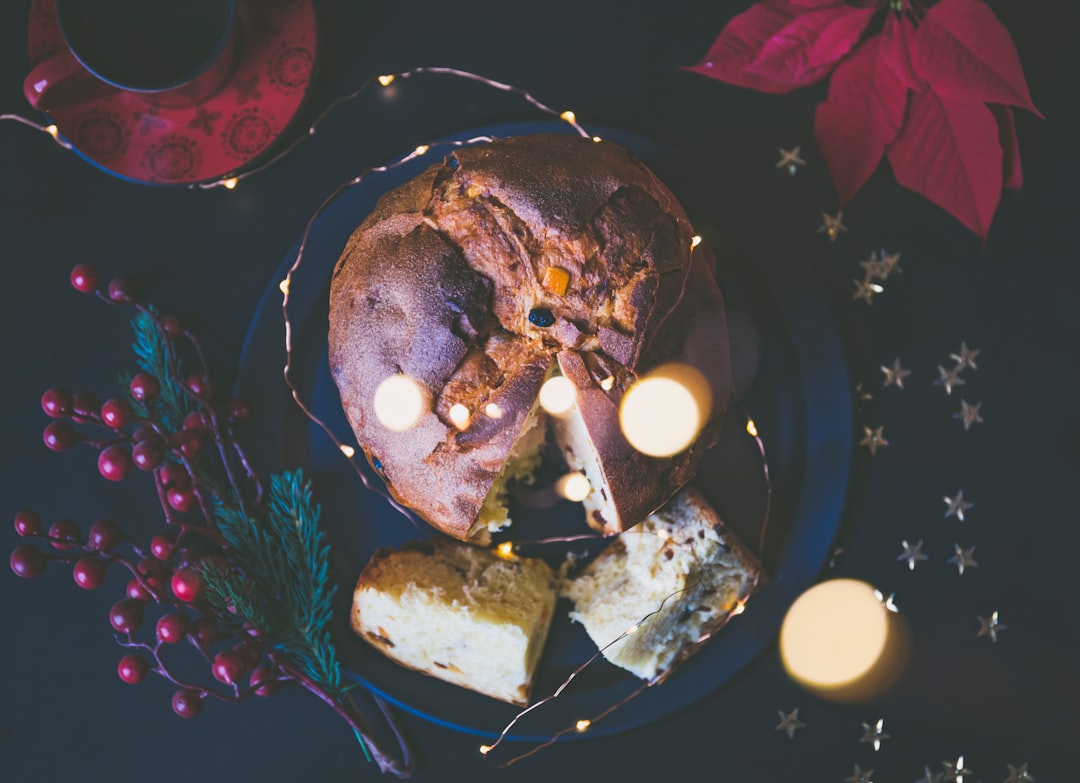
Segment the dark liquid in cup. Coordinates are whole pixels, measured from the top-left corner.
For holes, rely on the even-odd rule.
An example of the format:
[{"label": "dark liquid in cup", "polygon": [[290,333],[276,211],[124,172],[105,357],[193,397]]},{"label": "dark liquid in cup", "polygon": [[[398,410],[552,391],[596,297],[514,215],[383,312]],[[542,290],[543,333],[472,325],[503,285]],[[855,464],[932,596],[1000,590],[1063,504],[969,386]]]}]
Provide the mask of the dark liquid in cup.
[{"label": "dark liquid in cup", "polygon": [[61,21],[70,45],[85,65],[109,81],[129,88],[151,90],[168,88],[193,78],[212,62],[228,32],[231,4],[222,0],[64,0],[61,4]]}]

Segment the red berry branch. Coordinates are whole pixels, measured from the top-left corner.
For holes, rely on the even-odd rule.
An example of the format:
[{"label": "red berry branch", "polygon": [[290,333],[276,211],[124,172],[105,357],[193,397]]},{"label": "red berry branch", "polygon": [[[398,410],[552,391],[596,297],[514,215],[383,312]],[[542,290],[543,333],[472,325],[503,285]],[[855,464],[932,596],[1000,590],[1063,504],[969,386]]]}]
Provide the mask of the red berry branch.
[{"label": "red berry branch", "polygon": [[[183,719],[197,716],[208,700],[231,701],[273,694],[281,685],[297,684],[317,696],[347,722],[367,755],[385,772],[407,778],[413,761],[388,705],[375,696],[375,704],[397,739],[400,759],[383,750],[343,680],[329,628],[333,591],[327,568],[328,549],[318,528],[319,510],[300,472],[275,474],[265,484],[251,466],[234,430],[251,412],[241,399],[217,404],[200,340],[174,316],[159,316],[154,308],[139,301],[130,282],[115,278],[101,291],[98,269],[82,263],[71,271],[72,287],[111,304],[133,308],[134,348],[140,371],[131,377],[124,394],[101,402],[94,393],[52,388],[43,393],[40,406],[53,421],[44,428],[43,443],[54,452],[85,445],[97,451],[97,470],[105,480],[126,481],[135,469],[152,475],[166,526],[144,546],[109,519],[95,522],[85,534],[74,520],[58,519],[46,530],[40,514],[28,509],[15,515],[14,528],[24,542],[11,551],[10,566],[17,576],[39,577],[50,563],[70,565],[74,582],[85,590],[101,588],[110,569],[125,569],[130,575],[123,598],[112,606],[108,616],[118,644],[127,651],[116,667],[121,681],[136,685],[152,672],[175,685],[171,709]],[[207,683],[179,678],[172,661],[185,649],[208,664]]]}]

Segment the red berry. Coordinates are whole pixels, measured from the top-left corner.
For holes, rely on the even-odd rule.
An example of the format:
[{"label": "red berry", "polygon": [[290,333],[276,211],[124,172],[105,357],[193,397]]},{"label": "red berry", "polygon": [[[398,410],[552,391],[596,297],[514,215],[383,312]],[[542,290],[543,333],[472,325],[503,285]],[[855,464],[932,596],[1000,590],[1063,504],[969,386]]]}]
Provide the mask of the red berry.
[{"label": "red berry", "polygon": [[134,301],[134,287],[130,280],[122,278],[114,278],[108,282],[108,296],[110,300],[120,303],[129,303]]},{"label": "red berry", "polygon": [[201,643],[206,645],[213,644],[219,637],[219,631],[215,622],[208,618],[200,618],[194,625],[193,632],[196,637]]},{"label": "red berry", "polygon": [[166,334],[173,338],[183,333],[183,327],[182,323],[178,317],[174,315],[166,315],[161,318],[161,324]]},{"label": "red berry", "polygon": [[186,415],[182,425],[182,429],[187,430],[193,430],[197,431],[210,429],[210,423],[208,415],[201,411],[192,411]]},{"label": "red berry", "polygon": [[160,440],[159,436],[152,426],[147,424],[141,426],[136,429],[132,436],[133,442],[138,443],[150,440]]},{"label": "red berry", "polygon": [[48,564],[45,556],[39,549],[26,545],[20,545],[13,550],[9,559],[10,568],[17,575],[24,578],[34,578],[40,575]]},{"label": "red berry", "polygon": [[171,580],[172,591],[177,599],[189,603],[199,600],[202,596],[205,586],[203,578],[194,570],[187,568],[181,568],[174,573]]},{"label": "red berry", "polygon": [[151,595],[138,579],[132,578],[127,584],[125,593],[128,598],[137,601],[145,603],[154,599]]},{"label": "red berry", "polygon": [[188,625],[186,616],[179,614],[166,614],[159,619],[156,626],[156,636],[159,641],[166,644],[175,644],[185,639]]},{"label": "red berry", "polygon": [[181,718],[190,719],[196,717],[201,711],[204,704],[204,697],[201,692],[191,689],[180,689],[174,693],[171,703],[174,712]]},{"label": "red berry", "polygon": [[65,421],[56,421],[47,425],[43,432],[43,442],[50,450],[59,452],[64,451],[72,447],[81,439],[79,434]]},{"label": "red berry", "polygon": [[89,590],[99,588],[104,580],[106,573],[106,561],[92,556],[82,558],[75,563],[72,570],[72,575],[76,584],[85,589]]},{"label": "red berry", "polygon": [[269,697],[278,690],[279,683],[275,674],[271,669],[264,667],[260,667],[255,669],[251,674],[249,682],[251,687],[256,695],[263,697]]},{"label": "red berry", "polygon": [[134,399],[141,402],[145,400],[154,398],[160,394],[160,384],[157,378],[147,373],[139,373],[130,381],[129,390]]},{"label": "red berry", "polygon": [[131,453],[121,446],[115,444],[106,448],[99,454],[98,463],[98,468],[101,475],[108,480],[116,482],[124,480],[129,475],[133,465],[133,461]]},{"label": "red berry", "polygon": [[70,392],[62,388],[50,388],[43,393],[41,399],[41,404],[42,408],[46,414],[53,418],[58,418],[71,414],[73,409],[73,398]]},{"label": "red berry", "polygon": [[197,397],[203,397],[209,393],[209,381],[206,376],[198,373],[193,373],[186,378],[185,383],[191,393]]},{"label": "red berry", "polygon": [[73,417],[76,421],[81,423],[93,421],[97,418],[101,407],[101,402],[97,395],[91,392],[82,391],[84,392],[76,392],[73,396]]},{"label": "red berry", "polygon": [[189,488],[184,490],[172,488],[167,491],[167,501],[171,508],[179,512],[187,512],[194,511],[198,506],[198,500],[194,493]]},{"label": "red berry", "polygon": [[41,531],[42,519],[38,513],[30,509],[26,509],[17,513],[14,518],[14,526],[16,531],[19,536],[24,537],[37,534]]},{"label": "red berry", "polygon": [[67,550],[72,548],[71,544],[63,543],[59,543],[65,541],[74,544],[81,543],[81,532],[77,524],[72,520],[66,518],[58,520],[51,525],[48,532],[49,538],[56,539],[51,543],[55,550]]},{"label": "red berry", "polygon": [[154,591],[160,594],[164,588],[166,577],[166,572],[161,562],[151,557],[141,559],[136,567],[138,572],[142,575],[148,586]]},{"label": "red berry", "polygon": [[93,264],[87,263],[82,263],[75,266],[70,273],[70,282],[75,289],[83,293],[91,293],[96,290],[99,280],[99,271]]},{"label": "red berry", "polygon": [[106,552],[114,548],[120,541],[121,533],[117,525],[110,520],[100,520],[92,525],[89,531],[87,542],[89,548],[98,551]]},{"label": "red berry", "polygon": [[160,440],[154,439],[148,439],[136,443],[132,450],[132,459],[135,465],[142,471],[150,471],[160,465],[164,457],[164,448]]},{"label": "red berry", "polygon": [[110,609],[109,618],[110,623],[117,632],[124,633],[133,633],[141,626],[143,619],[143,604],[133,599],[124,599],[117,603]]},{"label": "red berry", "polygon": [[158,471],[158,475],[163,485],[168,488],[173,488],[182,490],[187,488],[190,484],[190,478],[186,470],[182,465],[170,462],[162,466]]},{"label": "red berry", "polygon": [[249,404],[245,401],[240,399],[233,399],[228,402],[226,408],[226,415],[230,421],[239,423],[247,420],[250,416],[251,412]]},{"label": "red berry", "polygon": [[145,658],[140,655],[132,653],[124,656],[120,661],[117,668],[118,674],[121,680],[129,684],[137,684],[142,681],[145,676],[150,670],[150,664]]},{"label": "red berry", "polygon": [[163,561],[167,560],[172,553],[176,538],[175,534],[167,532],[156,534],[151,540],[150,545],[151,553],[158,559]]},{"label": "red berry", "polygon": [[220,652],[213,658],[212,673],[215,679],[227,685],[234,685],[247,669],[245,658],[241,653],[233,650]]},{"label": "red berry", "polygon": [[133,415],[132,407],[126,400],[119,398],[112,398],[104,403],[101,410],[101,416],[103,423],[114,429],[121,429],[129,423]]},{"label": "red berry", "polygon": [[196,458],[203,448],[203,434],[200,430],[190,429],[183,429],[174,434],[170,442],[170,444],[175,451],[179,451],[182,455],[190,460]]}]

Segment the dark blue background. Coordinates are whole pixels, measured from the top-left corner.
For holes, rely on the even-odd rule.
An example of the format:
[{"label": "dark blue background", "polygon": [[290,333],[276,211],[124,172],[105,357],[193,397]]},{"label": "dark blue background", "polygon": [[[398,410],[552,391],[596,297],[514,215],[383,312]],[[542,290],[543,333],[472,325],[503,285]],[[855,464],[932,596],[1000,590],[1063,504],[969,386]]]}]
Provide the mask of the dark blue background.
[{"label": "dark blue background", "polygon": [[[667,139],[731,166],[797,232],[845,328],[855,373],[875,393],[859,420],[884,425],[891,444],[872,459],[860,453],[833,574],[865,578],[896,597],[914,632],[914,656],[902,688],[886,702],[842,708],[807,695],[786,678],[772,649],[715,694],[674,717],[629,734],[552,748],[506,772],[478,756],[475,740],[407,718],[420,780],[543,779],[604,774],[634,780],[696,773],[735,781],[840,781],[859,763],[880,781],[912,781],[962,752],[977,781],[1003,780],[1007,765],[1027,761],[1038,780],[1074,780],[1080,766],[1066,746],[1080,741],[1080,616],[1074,604],[1080,419],[1075,406],[1080,330],[1080,275],[1075,241],[1079,65],[1075,36],[1080,18],[1074,3],[991,2],[1013,34],[1044,122],[1018,113],[1027,182],[1022,191],[1005,197],[985,248],[949,216],[896,184],[884,167],[844,213],[851,231],[832,246],[814,231],[836,199],[812,140],[812,117],[824,85],[779,98],[730,87],[676,69],[696,61],[743,2],[549,2],[524,8],[515,3],[323,2],[324,56],[312,111],[373,74],[432,64],[453,65],[526,87],[554,106],[574,108],[580,118]],[[140,279],[153,300],[190,318],[205,337],[213,363],[226,377],[234,367],[247,323],[272,272],[325,194],[351,174],[437,136],[480,124],[537,117],[515,99],[435,78],[409,82],[392,97],[371,95],[337,111],[316,137],[279,165],[231,192],[149,189],[113,180],[23,127],[0,124],[0,237],[6,298],[0,312],[0,517],[32,504],[49,519],[70,515],[85,524],[106,516],[150,526],[158,516],[151,496],[99,480],[88,450],[53,456],[41,444],[40,392],[55,383],[105,393],[128,363],[126,319],[70,291],[66,274],[80,260]],[[3,644],[0,684],[0,775],[13,781],[231,779],[356,781],[375,774],[338,718],[300,691],[208,710],[194,722],[180,722],[167,707],[170,689],[158,680],[133,688],[118,683],[106,613],[123,580],[93,594],[78,590],[61,567],[32,584],[1,574]],[[30,114],[21,97],[26,2],[6,2],[0,9],[0,110]],[[961,393],[982,404],[986,422],[965,435],[950,417],[959,402],[930,385],[937,367],[963,340],[984,351]],[[850,301],[857,261],[880,247],[903,252],[903,271],[869,309]],[[961,487],[978,504],[964,524],[942,519],[941,496]],[[879,366],[899,355],[914,372],[905,391],[881,390]],[[793,181],[773,168],[777,147],[801,144],[809,164]],[[931,559],[912,573],[895,560],[901,538],[924,539]],[[980,566],[961,577],[945,561],[955,540],[976,548]],[[878,754],[858,742],[862,724],[883,717],[892,737]],[[792,741],[774,730],[776,710],[798,706],[807,725]],[[976,635],[976,616],[997,609],[1008,627],[996,645]]]}]

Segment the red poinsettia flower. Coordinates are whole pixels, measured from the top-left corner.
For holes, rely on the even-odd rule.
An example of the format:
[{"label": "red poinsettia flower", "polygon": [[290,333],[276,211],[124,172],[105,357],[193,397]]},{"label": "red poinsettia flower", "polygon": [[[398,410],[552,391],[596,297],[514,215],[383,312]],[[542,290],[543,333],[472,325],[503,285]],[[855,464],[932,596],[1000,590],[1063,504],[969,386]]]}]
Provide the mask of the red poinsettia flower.
[{"label": "red poinsettia flower", "polygon": [[[1004,187],[1019,188],[1023,179],[1012,107],[1020,107],[1041,116],[1032,101],[1013,42],[1006,29],[982,0],[941,0],[933,3],[914,0],[874,0],[852,3],[841,0],[763,0],[730,21],[701,62],[687,69],[722,81],[771,93],[783,93],[818,82],[832,72],[827,99],[816,108],[815,133],[842,205],[850,201],[887,155],[897,181],[946,209],[985,240]],[[888,8],[880,32],[862,39],[876,16]]]}]

